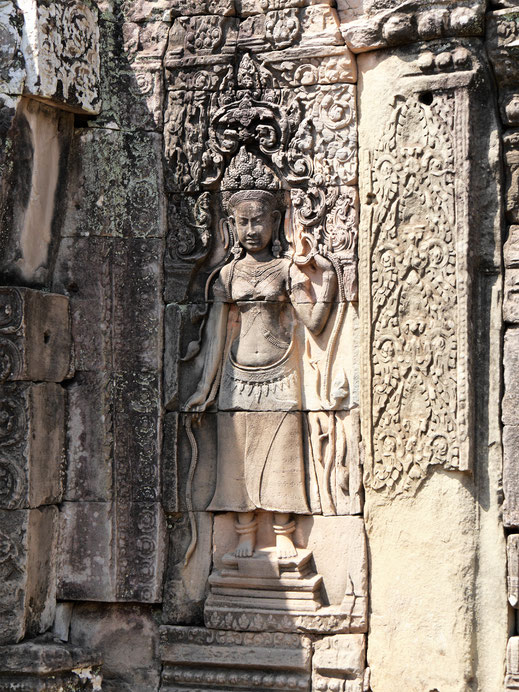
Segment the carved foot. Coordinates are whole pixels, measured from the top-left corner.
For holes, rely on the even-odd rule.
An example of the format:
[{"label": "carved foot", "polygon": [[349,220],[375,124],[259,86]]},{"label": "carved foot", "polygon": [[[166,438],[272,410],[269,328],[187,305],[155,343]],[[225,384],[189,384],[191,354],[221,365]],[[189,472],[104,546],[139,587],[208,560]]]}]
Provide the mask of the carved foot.
[{"label": "carved foot", "polygon": [[297,551],[292,540],[291,535],[295,529],[295,521],[293,520],[282,524],[274,524],[273,526],[276,539],[276,547],[278,559],[290,558],[297,556]]},{"label": "carved foot", "polygon": [[282,535],[276,535],[276,548],[278,560],[279,559],[289,558],[297,556],[297,551],[292,540],[290,536]]},{"label": "carved foot", "polygon": [[240,537],[238,545],[234,553],[235,557],[250,557],[253,555],[255,542],[249,534],[244,536]]},{"label": "carved foot", "polygon": [[[257,526],[258,522],[256,517],[252,515],[253,518],[250,521],[241,523],[240,521],[235,523],[235,529],[239,537],[238,545],[234,553],[235,557],[250,557],[253,555],[255,547]],[[242,518],[248,518],[251,514],[242,515]]]}]

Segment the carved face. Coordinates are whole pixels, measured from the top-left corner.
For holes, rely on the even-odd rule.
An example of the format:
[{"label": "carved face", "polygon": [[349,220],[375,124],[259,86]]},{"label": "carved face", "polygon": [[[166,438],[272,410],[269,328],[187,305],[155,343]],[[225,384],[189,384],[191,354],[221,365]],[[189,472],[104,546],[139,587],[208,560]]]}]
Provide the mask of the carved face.
[{"label": "carved face", "polygon": [[244,247],[247,252],[253,253],[257,253],[268,247],[271,241],[278,222],[277,212],[273,211],[266,202],[259,200],[244,200],[235,205],[234,212],[234,219],[236,230],[240,244]]}]

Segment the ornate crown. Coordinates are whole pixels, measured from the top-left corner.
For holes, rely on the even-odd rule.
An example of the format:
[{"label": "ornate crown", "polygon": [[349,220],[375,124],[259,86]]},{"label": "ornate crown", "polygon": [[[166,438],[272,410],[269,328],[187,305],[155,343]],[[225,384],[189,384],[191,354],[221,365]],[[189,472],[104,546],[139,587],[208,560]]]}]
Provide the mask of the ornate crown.
[{"label": "ornate crown", "polygon": [[264,162],[260,157],[246,150],[245,146],[241,146],[238,152],[231,160],[226,170],[222,180],[222,189],[235,191],[240,190],[269,190],[274,191],[280,189],[280,181],[272,170]]}]

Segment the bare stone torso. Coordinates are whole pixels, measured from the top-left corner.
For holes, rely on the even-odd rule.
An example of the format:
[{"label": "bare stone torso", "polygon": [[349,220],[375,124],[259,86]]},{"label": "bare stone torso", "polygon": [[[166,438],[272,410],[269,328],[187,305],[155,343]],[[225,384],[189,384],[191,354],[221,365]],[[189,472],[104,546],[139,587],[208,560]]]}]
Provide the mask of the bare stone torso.
[{"label": "bare stone torso", "polygon": [[249,261],[245,259],[240,261],[235,265],[231,277],[228,270],[222,272],[222,280],[229,281],[232,301],[236,304],[240,314],[240,331],[231,348],[233,358],[238,364],[249,367],[263,367],[273,364],[281,358],[290,345],[293,328],[293,314],[288,291],[288,279],[289,261],[285,259],[274,259],[267,262]]}]

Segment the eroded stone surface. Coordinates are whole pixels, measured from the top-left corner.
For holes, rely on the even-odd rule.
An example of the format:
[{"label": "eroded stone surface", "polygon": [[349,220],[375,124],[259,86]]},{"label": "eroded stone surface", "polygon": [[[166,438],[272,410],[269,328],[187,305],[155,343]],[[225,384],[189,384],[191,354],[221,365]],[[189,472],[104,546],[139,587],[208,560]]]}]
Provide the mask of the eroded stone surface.
[{"label": "eroded stone surface", "polygon": [[54,618],[56,591],[56,559],[58,511],[56,507],[45,507],[40,509],[0,510],[0,542],[1,546],[0,571],[1,578],[0,597],[1,618],[0,633],[0,643],[5,644],[16,643],[28,635],[37,635],[47,630],[51,625]]},{"label": "eroded stone surface", "polygon": [[26,71],[26,89],[36,96],[64,103],[68,106],[94,113],[99,112],[99,35],[96,6],[88,0],[80,0],[68,3],[64,2],[47,2],[43,0],[23,0],[19,4],[24,16],[23,48]]},{"label": "eroded stone surface", "polygon": [[[186,512],[168,517],[168,562],[165,573],[163,622],[172,624],[197,625],[203,624],[203,610],[208,591],[208,580],[212,564],[213,516],[207,512],[195,512],[190,515]],[[192,544],[195,531],[197,537],[196,544]],[[189,560],[185,561],[189,550]]]},{"label": "eroded stone surface", "polygon": [[[61,527],[60,564],[58,590],[59,597],[68,600],[133,601],[148,603],[160,602],[162,593],[162,578],[164,566],[164,553],[165,529],[162,508],[158,503],[144,502],[131,502],[128,498],[125,502],[64,502],[61,514]],[[75,548],[79,535],[81,543]]]},{"label": "eroded stone surface", "polygon": [[70,642],[72,646],[97,651],[101,663],[102,689],[116,689],[122,692],[148,692],[159,688],[160,660],[158,649],[159,641],[158,624],[154,613],[140,605],[113,605],[81,604],[75,606],[70,631]]},{"label": "eroded stone surface", "polygon": [[13,384],[3,384],[0,390],[0,409],[2,413],[2,423],[0,427],[0,476],[2,480],[0,494],[0,508],[5,509],[13,509],[21,507],[32,508],[61,501],[63,490],[64,446],[65,392],[59,385],[50,383],[32,384]]},{"label": "eroded stone surface", "polygon": [[62,236],[70,236],[142,238],[161,238],[164,234],[163,188],[161,158],[161,142],[158,136],[147,133],[130,134],[106,130],[91,129],[76,131],[71,148],[68,165],[68,176],[67,203]]},{"label": "eroded stone surface", "polygon": [[346,44],[356,53],[377,49],[444,37],[458,36],[461,37],[483,35],[485,4],[479,0],[462,4],[441,0],[432,3],[425,0],[408,5],[397,0],[390,0],[386,2],[371,2],[365,8],[365,15],[342,26]]},{"label": "eroded stone surface", "polygon": [[325,637],[315,642],[313,646],[312,669],[312,689],[318,690],[337,689],[343,692],[355,692],[363,689],[364,685],[368,683],[365,666],[365,635],[335,635],[329,637]]},{"label": "eroded stone surface", "polygon": [[102,681],[99,671],[100,654],[73,647],[54,640],[48,634],[35,639],[15,645],[0,647],[1,664],[0,669],[0,684],[5,691],[13,691],[21,689],[56,692],[65,689],[73,691],[78,690],[100,690]]},{"label": "eroded stone surface", "polygon": [[38,287],[50,285],[55,251],[62,219],[62,202],[65,185],[62,175],[62,162],[66,154],[73,124],[74,116],[34,100],[20,97],[13,98],[0,95],[2,132],[0,151],[0,173],[2,177],[2,190],[0,194],[0,231],[2,238],[0,257],[0,271],[3,283],[13,283]]},{"label": "eroded stone surface", "polygon": [[40,381],[59,382],[71,375],[72,343],[70,329],[69,300],[63,295],[49,294],[24,288],[2,287],[0,291],[0,350],[2,354],[2,379],[14,381]]}]

